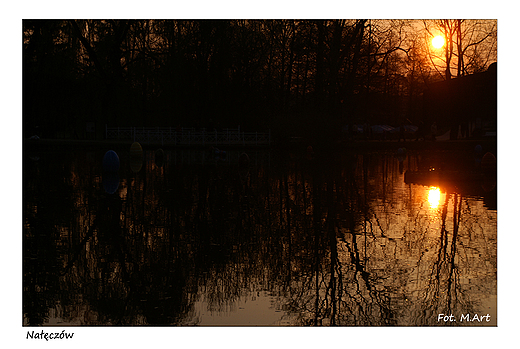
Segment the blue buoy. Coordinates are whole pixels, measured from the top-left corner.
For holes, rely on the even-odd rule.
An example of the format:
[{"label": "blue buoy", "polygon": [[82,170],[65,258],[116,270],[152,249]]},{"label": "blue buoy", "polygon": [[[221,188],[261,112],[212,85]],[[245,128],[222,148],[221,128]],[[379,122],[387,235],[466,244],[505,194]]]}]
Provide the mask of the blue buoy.
[{"label": "blue buoy", "polygon": [[118,172],[120,167],[120,161],[118,156],[116,152],[112,150],[108,150],[105,154],[103,158],[102,167],[103,167],[103,171],[108,172]]},{"label": "blue buoy", "polygon": [[116,172],[104,172],[102,176],[102,184],[104,189],[106,193],[110,194],[114,194],[117,190],[120,182],[118,173]]}]

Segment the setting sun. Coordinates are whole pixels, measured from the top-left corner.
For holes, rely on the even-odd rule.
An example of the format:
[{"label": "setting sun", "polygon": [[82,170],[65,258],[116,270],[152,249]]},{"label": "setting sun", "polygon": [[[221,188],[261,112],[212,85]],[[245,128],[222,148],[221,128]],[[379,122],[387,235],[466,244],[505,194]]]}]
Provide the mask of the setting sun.
[{"label": "setting sun", "polygon": [[443,47],[445,42],[444,37],[439,35],[440,36],[436,36],[432,39],[432,43],[433,47],[434,47],[438,49],[442,47]]}]

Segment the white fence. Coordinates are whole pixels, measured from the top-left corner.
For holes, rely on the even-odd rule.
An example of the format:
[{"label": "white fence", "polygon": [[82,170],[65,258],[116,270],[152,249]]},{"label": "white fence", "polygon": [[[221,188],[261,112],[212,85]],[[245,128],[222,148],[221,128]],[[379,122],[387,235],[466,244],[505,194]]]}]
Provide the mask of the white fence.
[{"label": "white fence", "polygon": [[106,127],[106,139],[115,140],[128,140],[134,142],[139,142],[145,144],[178,145],[188,146],[193,145],[232,145],[257,146],[270,145],[271,141],[270,132],[241,132],[239,127],[235,129],[231,129],[213,130],[189,128],[147,127]]}]

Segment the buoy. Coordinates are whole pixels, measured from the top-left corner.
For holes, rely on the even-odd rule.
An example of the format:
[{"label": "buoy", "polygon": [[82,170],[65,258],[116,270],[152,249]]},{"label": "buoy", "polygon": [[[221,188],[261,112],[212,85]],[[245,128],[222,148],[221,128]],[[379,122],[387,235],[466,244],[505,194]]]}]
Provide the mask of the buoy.
[{"label": "buoy", "polygon": [[112,150],[108,150],[105,154],[103,158],[102,166],[104,171],[107,172],[118,172],[120,167],[120,161],[118,156],[116,152]]},{"label": "buoy", "polygon": [[491,172],[496,171],[497,166],[497,162],[496,158],[492,153],[488,152],[482,157],[481,164],[481,169],[485,172]]},{"label": "buoy", "polygon": [[119,184],[119,176],[117,172],[104,172],[102,176],[102,184],[105,191],[109,194],[113,194],[117,191]]},{"label": "buoy", "polygon": [[245,153],[241,153],[239,157],[239,166],[243,168],[245,168],[249,166],[249,162],[250,162],[249,156]]},{"label": "buoy", "polygon": [[130,155],[133,157],[142,157],[143,155],[143,151],[142,147],[139,142],[134,142],[131,146],[130,151]]},{"label": "buoy", "polygon": [[163,149],[159,149],[155,151],[155,163],[158,167],[162,167],[164,163],[164,153]]},{"label": "buoy", "polygon": [[491,192],[494,188],[495,190],[496,185],[496,181],[484,181],[481,186],[485,192]]},{"label": "buoy", "polygon": [[131,157],[130,160],[130,167],[133,172],[136,173],[140,171],[142,167],[143,162],[143,158],[141,157]]},{"label": "buoy", "polygon": [[130,150],[130,164],[131,170],[135,173],[139,172],[142,167],[143,161],[143,151],[142,147],[139,142],[135,142],[131,145]]}]

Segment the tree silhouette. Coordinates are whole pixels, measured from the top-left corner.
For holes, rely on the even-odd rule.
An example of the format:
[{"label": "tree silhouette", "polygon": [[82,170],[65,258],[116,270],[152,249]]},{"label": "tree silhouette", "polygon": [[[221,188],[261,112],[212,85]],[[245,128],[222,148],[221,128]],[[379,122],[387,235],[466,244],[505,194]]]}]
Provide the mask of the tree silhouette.
[{"label": "tree silhouette", "polygon": [[343,126],[352,123],[386,123],[398,125],[403,114],[413,117],[413,121],[420,118],[421,91],[430,83],[439,77],[432,73],[440,63],[432,60],[427,36],[436,26],[444,29],[449,37],[444,63],[445,77],[451,76],[452,61],[457,60],[457,76],[483,71],[496,57],[496,21],[447,20],[435,22],[425,22],[426,32],[421,35],[420,21],[389,20],[121,20],[27,20],[23,21],[24,63],[24,136],[40,132],[42,136],[52,138],[85,137],[85,122],[95,122],[100,139],[105,126],[148,126],[237,127],[261,131],[270,128],[277,139],[300,136],[323,143],[339,137]]}]

